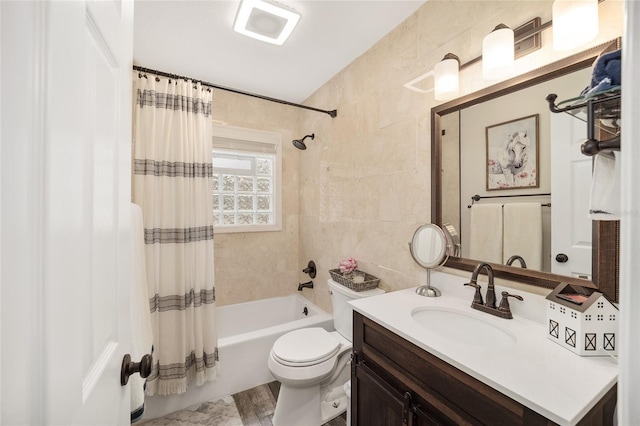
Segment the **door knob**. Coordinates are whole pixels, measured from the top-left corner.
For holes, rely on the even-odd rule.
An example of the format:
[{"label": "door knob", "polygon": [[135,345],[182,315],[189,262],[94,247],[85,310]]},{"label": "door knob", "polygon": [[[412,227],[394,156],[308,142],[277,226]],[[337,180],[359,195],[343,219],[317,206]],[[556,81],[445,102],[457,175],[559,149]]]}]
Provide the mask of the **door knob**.
[{"label": "door knob", "polygon": [[149,354],[144,355],[139,363],[132,362],[130,354],[126,354],[123,359],[121,370],[121,385],[123,386],[127,384],[129,379],[129,376],[136,373],[140,373],[140,377],[144,378],[148,377],[151,373],[152,369],[152,356]]},{"label": "door knob", "polygon": [[559,253],[561,254],[556,255],[555,260],[560,263],[564,263],[568,261],[569,259],[567,255],[563,253]]}]

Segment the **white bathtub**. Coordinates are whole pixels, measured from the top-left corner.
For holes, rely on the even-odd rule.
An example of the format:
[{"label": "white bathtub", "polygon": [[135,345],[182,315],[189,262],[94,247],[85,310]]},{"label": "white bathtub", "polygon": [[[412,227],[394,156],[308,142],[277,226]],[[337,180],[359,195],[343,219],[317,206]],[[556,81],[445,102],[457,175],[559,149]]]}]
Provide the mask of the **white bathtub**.
[{"label": "white bathtub", "polygon": [[[201,386],[189,385],[187,392],[179,395],[146,397],[144,419],[151,419],[198,404],[242,391],[275,380],[268,369],[267,361],[270,350],[276,339],[288,331],[309,327],[322,327],[329,331],[333,331],[333,317],[299,294],[294,294],[289,296],[273,298],[219,307],[216,309],[220,371],[216,380]],[[303,314],[306,307],[307,315]]]}]

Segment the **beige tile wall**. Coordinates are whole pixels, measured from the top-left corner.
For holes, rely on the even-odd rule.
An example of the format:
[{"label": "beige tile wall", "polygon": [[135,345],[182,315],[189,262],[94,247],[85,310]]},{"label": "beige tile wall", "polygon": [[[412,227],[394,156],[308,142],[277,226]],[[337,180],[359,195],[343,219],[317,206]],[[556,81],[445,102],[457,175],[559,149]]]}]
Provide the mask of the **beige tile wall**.
[{"label": "beige tile wall", "polygon": [[[301,124],[302,132],[316,132],[316,142],[299,157],[300,185],[299,247],[301,260],[314,259],[319,269],[315,290],[304,292],[324,309],[331,309],[326,283],[329,269],[336,267],[340,259],[351,256],[358,260],[362,269],[381,278],[381,287],[389,291],[420,285],[425,281],[425,272],[412,261],[407,244],[417,226],[430,220],[430,109],[436,105],[432,94],[419,94],[403,88],[403,84],[431,69],[448,51],[457,54],[463,64],[481,54],[482,38],[500,22],[515,27],[539,15],[544,23],[551,18],[552,1],[441,1],[429,0],[413,15],[332,79],[306,101],[310,105],[339,110],[336,119],[304,113]],[[600,5],[601,26],[600,35],[590,46],[622,35],[622,1],[608,0]],[[570,55],[575,52],[554,52],[551,47],[551,29],[543,32],[543,48],[517,61],[514,76]],[[480,63],[465,69],[460,76],[462,93],[470,93],[494,83],[482,80]]]},{"label": "beige tile wall", "polygon": [[[331,307],[326,284],[329,269],[336,267],[340,259],[351,256],[359,261],[362,269],[381,278],[381,287],[389,291],[411,287],[424,283],[426,273],[411,260],[407,244],[416,228],[430,219],[430,111],[436,104],[431,94],[419,94],[403,88],[403,84],[431,69],[448,51],[457,54],[464,63],[481,54],[482,38],[500,22],[515,27],[537,16],[545,22],[551,19],[551,1],[449,1],[429,0],[414,14],[328,82],[306,101],[307,105],[338,110],[338,118],[220,91],[214,91],[214,120],[236,126],[281,132],[283,136],[283,231],[266,233],[216,234],[215,241],[216,291],[218,304],[223,305],[288,294],[296,291],[297,283],[309,278],[300,271],[311,258],[316,262],[319,270],[314,290],[304,290],[304,294],[329,311]],[[622,35],[622,1],[608,0],[600,4],[600,35],[588,47]],[[517,61],[514,76],[567,56],[576,52],[554,52],[551,46],[551,30],[543,31],[543,48]],[[464,69],[461,75],[461,94],[471,93],[494,83],[481,79],[481,64]],[[290,141],[309,133],[317,134],[306,151],[295,150]]]},{"label": "beige tile wall", "polygon": [[301,110],[283,105],[218,90],[213,93],[213,119],[217,122],[234,126],[277,132],[282,133],[282,183],[283,230],[279,232],[270,232],[219,234],[214,235],[216,294],[217,305],[224,305],[289,294],[297,290],[298,252],[299,236],[298,229],[299,193],[298,170],[298,160],[301,152],[293,147],[291,141],[300,137]]}]

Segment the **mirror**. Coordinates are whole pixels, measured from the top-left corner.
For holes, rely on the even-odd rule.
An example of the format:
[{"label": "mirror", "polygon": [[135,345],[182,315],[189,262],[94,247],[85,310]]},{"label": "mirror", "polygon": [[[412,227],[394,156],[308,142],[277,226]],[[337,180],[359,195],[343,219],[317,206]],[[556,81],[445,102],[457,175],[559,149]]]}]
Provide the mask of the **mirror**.
[{"label": "mirror", "polygon": [[426,285],[417,288],[415,293],[428,297],[437,297],[441,295],[440,291],[430,285],[430,269],[436,268],[441,266],[446,262],[449,255],[450,245],[447,244],[447,240],[445,234],[441,228],[433,224],[426,224],[419,227],[415,232],[411,242],[409,244],[411,254],[414,260],[421,266],[427,270],[427,276]]},{"label": "mirror", "polygon": [[[433,108],[432,115],[432,223],[442,226],[449,225],[460,234],[461,251],[449,257],[444,266],[470,271],[482,260],[481,255],[470,256],[469,247],[470,220],[468,206],[475,203],[481,204],[498,203],[506,205],[511,201],[536,201],[543,206],[550,201],[552,176],[549,167],[550,148],[547,140],[546,147],[540,142],[539,178],[535,187],[493,191],[489,181],[485,182],[486,160],[485,129],[504,124],[515,117],[507,117],[501,111],[511,112],[512,107],[500,103],[511,97],[517,103],[523,93],[542,87],[565,86],[571,74],[582,72],[580,85],[586,86],[593,62],[602,52],[619,48],[620,40],[587,50],[568,58]],[[545,248],[541,264],[535,268],[522,269],[517,261],[510,267],[498,261],[491,262],[497,277],[552,289],[562,281],[598,289],[614,301],[618,300],[617,271],[619,222],[592,222],[591,239],[592,247],[590,271],[580,278],[571,273],[552,273],[550,265],[554,260],[550,249],[551,207],[542,207],[543,228],[547,229],[542,243]],[[468,132],[464,119],[475,114],[486,115],[476,127],[475,139],[480,151],[471,154],[480,169],[479,173],[470,177],[464,175],[470,167],[464,156],[469,156],[468,147],[461,147],[460,142],[461,133]],[[547,128],[550,114],[547,106],[546,111],[532,112],[546,119]],[[548,93],[543,93],[539,102],[546,107],[545,97]],[[470,180],[475,185],[474,189],[465,191]],[[528,112],[529,101],[520,101]],[[471,199],[476,194],[482,194],[480,199]],[[452,173],[450,164],[457,165]],[[484,201],[486,197],[499,199]],[[587,234],[591,230],[587,222]],[[530,114],[521,114],[525,119]]]}]

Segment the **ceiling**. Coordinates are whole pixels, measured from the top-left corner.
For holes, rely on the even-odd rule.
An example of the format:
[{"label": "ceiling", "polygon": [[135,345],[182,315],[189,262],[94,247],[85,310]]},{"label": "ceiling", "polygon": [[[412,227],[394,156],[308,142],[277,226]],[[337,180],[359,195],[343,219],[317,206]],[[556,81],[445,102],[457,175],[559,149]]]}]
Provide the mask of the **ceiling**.
[{"label": "ceiling", "polygon": [[344,0],[340,1],[318,0],[281,0],[288,6],[302,14],[301,19],[288,40],[281,46],[269,44],[235,33],[232,28],[240,0],[197,1],[185,0],[137,0],[135,4],[134,39],[134,65],[198,79],[217,85],[298,103],[306,99],[335,75],[418,9],[427,0]]}]

